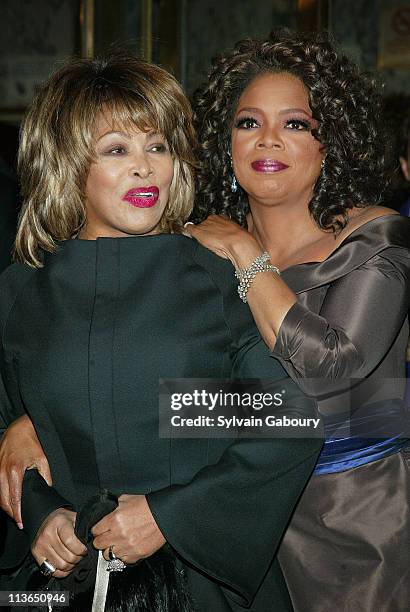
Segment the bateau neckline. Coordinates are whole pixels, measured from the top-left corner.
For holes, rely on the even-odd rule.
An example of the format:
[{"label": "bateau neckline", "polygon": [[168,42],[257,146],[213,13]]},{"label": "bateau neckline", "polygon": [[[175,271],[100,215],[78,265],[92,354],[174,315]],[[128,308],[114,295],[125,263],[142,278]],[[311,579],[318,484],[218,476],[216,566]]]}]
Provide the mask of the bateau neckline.
[{"label": "bateau neckline", "polygon": [[115,241],[126,242],[147,239],[163,239],[172,237],[173,239],[178,238],[191,239],[183,234],[171,233],[161,233],[158,234],[127,236],[116,237],[102,236],[95,239],[90,239],[74,238],[66,240],[62,240],[60,244],[92,244],[94,245],[101,241]]},{"label": "bateau neckline", "polygon": [[398,213],[390,213],[388,214],[380,215],[371,219],[370,219],[355,229],[347,235],[344,239],[325,259],[316,261],[303,262],[298,264],[295,264],[281,270],[281,274],[296,267],[319,265],[324,263],[328,261],[343,247],[349,242],[352,237],[364,230],[371,224],[377,221],[384,220],[391,217],[406,218]]}]

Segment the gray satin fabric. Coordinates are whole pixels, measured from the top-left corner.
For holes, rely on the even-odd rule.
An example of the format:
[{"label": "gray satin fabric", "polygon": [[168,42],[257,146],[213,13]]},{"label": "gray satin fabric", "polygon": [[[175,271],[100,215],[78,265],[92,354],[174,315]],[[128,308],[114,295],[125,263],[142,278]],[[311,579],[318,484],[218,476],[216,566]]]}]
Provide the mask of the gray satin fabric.
[{"label": "gray satin fabric", "polygon": [[[303,382],[303,377],[332,379],[332,389],[338,391],[331,401],[323,400],[318,403],[325,419],[347,408],[342,379],[364,378],[359,396],[366,405],[369,387],[379,387],[379,399],[392,397],[392,390],[383,379],[403,377],[403,385],[394,386],[393,394],[401,394],[404,387],[405,350],[409,333],[407,315],[410,298],[410,220],[399,216],[385,216],[370,221],[351,234],[325,262],[298,265],[284,271],[283,276],[298,296],[298,302],[288,313],[281,327],[273,354],[306,391],[321,395],[324,382]],[[408,455],[399,453],[375,462],[339,473],[313,476],[303,494],[281,545],[279,558],[296,612],[403,612],[410,609],[410,473]]]},{"label": "gray satin fabric", "polygon": [[410,605],[410,470],[402,452],[386,458],[342,473],[317,476],[311,479],[305,491],[281,546],[279,560],[291,593],[292,601],[296,612],[406,612]]},{"label": "gray satin fabric", "polygon": [[407,313],[410,300],[410,219],[392,215],[377,218],[367,223],[351,234],[325,262],[294,266],[283,271],[283,278],[298,295],[298,302],[289,310],[281,326],[273,353],[293,378],[308,392],[323,393],[323,385],[308,382],[304,384],[302,378],[338,379],[343,389],[343,379],[365,377],[369,380],[405,377],[405,362],[404,358],[408,335]]}]

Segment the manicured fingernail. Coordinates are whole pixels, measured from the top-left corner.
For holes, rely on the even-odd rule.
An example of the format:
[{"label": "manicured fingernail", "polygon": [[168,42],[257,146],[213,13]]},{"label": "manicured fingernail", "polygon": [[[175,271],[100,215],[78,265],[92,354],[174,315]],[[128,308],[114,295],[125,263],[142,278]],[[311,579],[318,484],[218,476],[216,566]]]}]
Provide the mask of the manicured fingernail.
[{"label": "manicured fingernail", "polygon": [[18,528],[21,530],[23,530],[23,523],[19,522],[20,523],[17,523]]},{"label": "manicured fingernail", "polygon": [[189,221],[185,223],[184,226],[185,227],[187,227],[189,225],[194,225],[194,224],[193,222],[189,222]]}]

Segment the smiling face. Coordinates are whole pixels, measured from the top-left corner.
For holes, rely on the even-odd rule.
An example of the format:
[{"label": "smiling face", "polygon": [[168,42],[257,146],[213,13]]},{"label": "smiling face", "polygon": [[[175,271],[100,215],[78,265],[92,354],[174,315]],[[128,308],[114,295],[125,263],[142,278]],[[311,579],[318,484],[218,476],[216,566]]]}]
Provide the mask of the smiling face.
[{"label": "smiling face", "polygon": [[174,163],[164,136],[151,131],[132,130],[112,125],[110,118],[102,113],[97,123],[95,139],[95,159],[91,165],[85,186],[86,223],[80,234],[79,238],[94,239],[101,237],[122,237],[136,235],[145,235],[158,233],[158,227],[168,202],[171,183],[173,178]]},{"label": "smiling face", "polygon": [[268,73],[255,78],[242,93],[234,116],[231,140],[233,168],[238,182],[248,195],[250,204],[272,205],[284,202],[298,202],[305,206],[310,201],[315,183],[319,175],[323,156],[320,143],[311,135],[311,130],[317,127],[317,123],[312,117],[307,91],[301,80],[288,73]]}]

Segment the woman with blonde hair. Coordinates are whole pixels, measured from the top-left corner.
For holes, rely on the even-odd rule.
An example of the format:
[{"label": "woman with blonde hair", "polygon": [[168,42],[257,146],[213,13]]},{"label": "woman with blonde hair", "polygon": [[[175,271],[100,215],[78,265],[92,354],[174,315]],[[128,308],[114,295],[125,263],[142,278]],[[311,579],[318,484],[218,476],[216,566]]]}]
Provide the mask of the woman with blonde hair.
[{"label": "woman with blonde hair", "polygon": [[[51,589],[60,581],[70,590],[80,590],[83,573],[92,577],[109,561],[108,570],[123,569],[124,581],[115,579],[107,597],[109,609],[227,611],[245,608],[258,612],[291,610],[289,599],[274,555],[285,526],[317,458],[320,442],[313,439],[165,439],[158,435],[158,378],[267,378],[279,382],[287,394],[287,406],[295,415],[313,416],[312,402],[300,401],[296,386],[270,357],[245,307],[237,298],[230,266],[180,232],[192,208],[194,159],[191,151],[195,143],[189,104],[174,78],[158,67],[125,54],[114,54],[103,60],[73,60],[66,63],[42,86],[23,124],[19,162],[24,200],[16,244],[18,262],[7,269],[0,279],[1,376],[0,411],[4,426],[12,425],[2,444],[2,459],[8,462],[12,432],[29,432],[32,422],[50,465],[54,485],[48,486],[35,469],[26,473],[22,504],[22,531],[10,520],[2,559],[1,589],[15,590],[17,584],[29,587],[25,574],[52,576]],[[26,466],[39,467],[38,459],[32,460],[33,433],[24,447]],[[98,588],[94,595],[93,611],[107,609]],[[91,608],[90,593],[86,603],[73,602],[83,610]],[[153,589],[145,588],[143,576],[147,576]],[[104,552],[94,561],[95,550]]]}]

